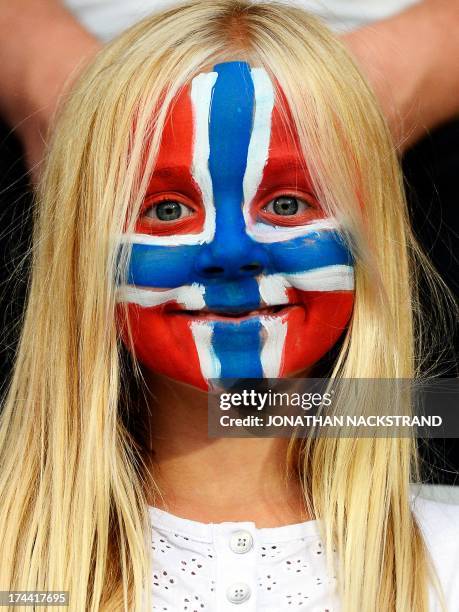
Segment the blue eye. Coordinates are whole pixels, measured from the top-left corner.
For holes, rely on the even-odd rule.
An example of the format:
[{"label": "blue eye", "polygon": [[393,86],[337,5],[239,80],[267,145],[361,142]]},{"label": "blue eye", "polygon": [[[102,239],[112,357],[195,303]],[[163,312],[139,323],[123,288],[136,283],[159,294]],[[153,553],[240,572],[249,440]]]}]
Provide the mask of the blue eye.
[{"label": "blue eye", "polygon": [[145,214],[145,216],[155,220],[164,221],[164,222],[173,221],[189,216],[193,214],[193,210],[181,202],[170,200],[166,200],[153,205]]},{"label": "blue eye", "polygon": [[293,216],[298,214],[302,214],[311,207],[307,202],[299,198],[292,196],[279,196],[268,203],[263,209],[268,213],[283,216]]}]

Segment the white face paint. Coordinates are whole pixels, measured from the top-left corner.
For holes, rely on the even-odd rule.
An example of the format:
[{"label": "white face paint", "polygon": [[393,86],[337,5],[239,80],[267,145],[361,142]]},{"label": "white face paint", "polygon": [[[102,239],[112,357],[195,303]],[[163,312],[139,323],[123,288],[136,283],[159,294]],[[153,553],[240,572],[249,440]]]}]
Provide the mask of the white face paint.
[{"label": "white face paint", "polygon": [[336,341],[348,321],[352,310],[354,281],[352,259],[338,231],[337,220],[325,216],[314,194],[287,105],[276,98],[273,83],[266,71],[237,61],[216,66],[213,72],[197,75],[173,104],[163,132],[158,157],[143,210],[134,234],[121,237],[132,246],[127,284],[118,288],[118,302],[127,303],[135,353],[146,366],[170,377],[207,390],[210,379],[289,376],[314,364]]}]

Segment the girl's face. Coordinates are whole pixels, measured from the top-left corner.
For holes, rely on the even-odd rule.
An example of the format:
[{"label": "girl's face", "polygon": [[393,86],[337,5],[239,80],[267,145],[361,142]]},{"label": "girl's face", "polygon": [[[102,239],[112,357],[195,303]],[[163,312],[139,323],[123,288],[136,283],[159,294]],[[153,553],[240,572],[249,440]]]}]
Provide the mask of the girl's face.
[{"label": "girl's face", "polygon": [[199,74],[181,91],[171,108],[163,132],[158,158],[134,234],[124,238],[132,243],[127,284],[119,288],[119,302],[126,302],[136,357],[151,370],[202,389],[209,389],[209,379],[236,378],[285,377],[309,368],[333,346],[350,319],[353,301],[353,261],[338,231],[335,220],[325,216],[313,192],[286,101],[275,102],[273,84],[264,69],[251,67],[242,61],[218,64],[212,72]]}]

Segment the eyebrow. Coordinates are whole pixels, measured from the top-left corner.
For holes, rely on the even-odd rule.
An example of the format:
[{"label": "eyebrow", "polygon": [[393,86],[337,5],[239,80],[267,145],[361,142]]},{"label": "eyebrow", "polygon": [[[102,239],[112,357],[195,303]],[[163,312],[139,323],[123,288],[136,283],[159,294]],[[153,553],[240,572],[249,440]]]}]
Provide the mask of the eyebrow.
[{"label": "eyebrow", "polygon": [[[268,161],[273,171],[278,172],[289,170],[294,170],[300,174],[302,174],[310,181],[310,176],[308,167],[305,161],[300,155],[296,156],[288,155],[289,156],[269,157]],[[191,166],[181,164],[176,166],[158,166],[153,168],[152,174],[150,180],[156,178],[162,179],[174,178],[180,175],[183,179],[184,176],[193,178]]]},{"label": "eyebrow", "polygon": [[191,168],[186,165],[179,165],[175,166],[158,166],[153,168],[151,177],[163,178],[167,178],[172,177],[178,174],[182,174],[191,175]]},{"label": "eyebrow", "polygon": [[300,155],[294,156],[288,155],[290,156],[283,156],[281,157],[273,156],[268,157],[268,164],[275,169],[296,169],[300,171],[304,172],[309,175],[308,167],[306,162]]}]

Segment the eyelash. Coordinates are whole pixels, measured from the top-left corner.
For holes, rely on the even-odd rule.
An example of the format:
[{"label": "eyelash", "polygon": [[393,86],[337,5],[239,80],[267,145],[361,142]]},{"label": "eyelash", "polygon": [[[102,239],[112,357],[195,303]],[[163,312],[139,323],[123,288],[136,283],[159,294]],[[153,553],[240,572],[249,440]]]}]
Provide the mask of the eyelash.
[{"label": "eyelash", "polygon": [[[255,215],[260,222],[270,222],[275,225],[293,225],[299,223],[291,223],[318,209],[315,199],[311,194],[301,194],[285,191],[283,191],[271,196],[270,200],[257,207]],[[191,202],[186,202],[187,198],[179,194],[171,193],[155,196],[151,196],[146,199],[144,208],[141,219],[152,225],[166,227],[172,225],[176,226],[186,224],[189,219],[200,212]],[[159,205],[167,202],[178,204],[181,208],[182,214],[176,219],[161,219],[152,215]],[[298,209],[291,214],[285,214],[269,210],[269,206],[274,207],[277,201],[291,199],[299,203],[298,208],[304,207],[299,213]],[[188,214],[183,214],[184,210],[188,211]]]},{"label": "eyelash", "polygon": [[[283,193],[274,197],[261,207],[260,210],[267,210],[270,205],[274,207],[279,200],[295,200],[300,203],[304,205],[307,210],[313,207],[311,203],[304,198],[300,197],[297,195],[287,193]],[[281,217],[283,213],[279,213]]]},{"label": "eyelash", "polygon": [[[204,216],[204,212],[202,208],[197,206],[192,200],[181,194],[172,191],[165,193],[148,195],[145,200],[137,222],[137,232],[158,235],[169,235],[171,232],[176,233],[187,233],[191,231],[199,231],[198,228]],[[177,219],[165,220],[159,219],[155,213],[156,208],[164,202],[175,202],[179,204],[183,213],[183,207],[189,210],[189,214],[183,214]]]},{"label": "eyelash", "polygon": [[[146,218],[153,218],[149,213],[151,213],[157,209],[161,204],[169,203],[174,204],[178,204],[182,210],[186,209],[190,213],[184,216],[182,214],[177,220],[190,216],[195,211],[193,209],[182,202],[178,200],[174,200],[167,198],[168,199],[161,200],[156,202],[144,212],[143,217]],[[169,222],[173,222],[176,220],[170,220],[154,219],[165,223]]]},{"label": "eyelash", "polygon": [[165,193],[148,195],[144,202],[140,216],[145,217],[159,205],[165,202],[176,202],[181,205],[186,207],[192,211],[198,213],[199,210],[192,200],[182,194],[174,192],[169,192]]}]

